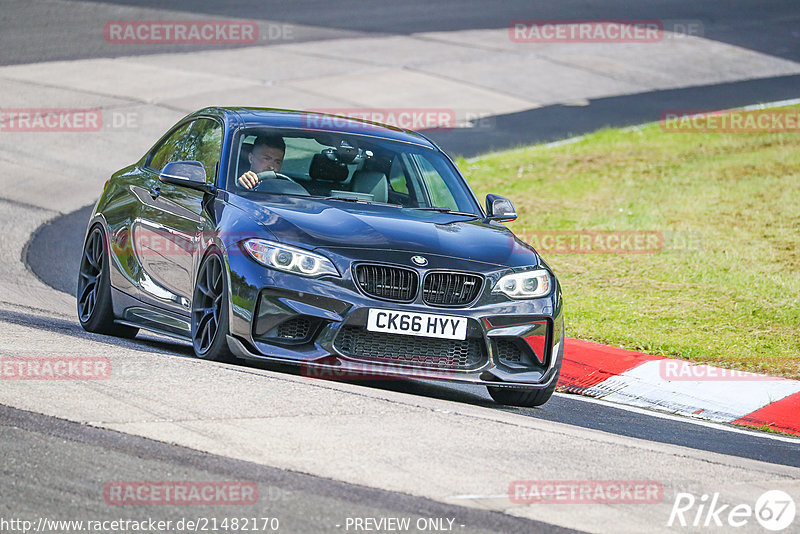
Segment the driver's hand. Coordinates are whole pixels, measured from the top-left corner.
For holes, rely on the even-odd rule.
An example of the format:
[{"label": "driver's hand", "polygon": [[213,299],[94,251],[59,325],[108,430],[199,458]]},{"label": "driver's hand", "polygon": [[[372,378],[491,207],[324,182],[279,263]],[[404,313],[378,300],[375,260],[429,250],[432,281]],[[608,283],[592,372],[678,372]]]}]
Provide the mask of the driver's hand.
[{"label": "driver's hand", "polygon": [[247,189],[252,189],[258,184],[259,180],[257,174],[252,171],[246,171],[243,175],[239,177],[238,182],[241,186]]}]

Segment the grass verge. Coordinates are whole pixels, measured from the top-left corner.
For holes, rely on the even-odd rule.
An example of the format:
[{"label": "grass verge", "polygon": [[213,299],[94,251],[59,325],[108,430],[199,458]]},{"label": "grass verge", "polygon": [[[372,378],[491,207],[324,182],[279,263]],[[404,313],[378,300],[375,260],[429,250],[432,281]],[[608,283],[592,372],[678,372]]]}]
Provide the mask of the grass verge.
[{"label": "grass verge", "polygon": [[664,238],[662,250],[650,253],[542,253],[563,284],[568,335],[639,351],[743,370],[800,379],[800,133],[718,133],[666,132],[657,124],[631,129],[599,131],[575,142],[556,146],[536,145],[457,162],[479,197],[491,192],[512,198],[520,217],[508,226],[521,237],[557,231],[625,231],[656,232]]}]

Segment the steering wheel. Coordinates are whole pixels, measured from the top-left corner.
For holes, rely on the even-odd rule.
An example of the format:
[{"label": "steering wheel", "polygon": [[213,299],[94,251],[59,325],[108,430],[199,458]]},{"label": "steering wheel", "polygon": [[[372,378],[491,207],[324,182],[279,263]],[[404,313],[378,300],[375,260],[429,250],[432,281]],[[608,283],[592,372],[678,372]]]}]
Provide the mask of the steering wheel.
[{"label": "steering wheel", "polygon": [[267,171],[256,174],[259,180],[253,188],[253,190],[266,193],[300,195],[308,196],[309,194],[305,188],[290,177],[286,175],[272,171]]},{"label": "steering wheel", "polygon": [[276,179],[287,180],[291,182],[296,183],[293,179],[288,176],[284,174],[273,171],[265,171],[257,174],[258,180],[259,178],[259,183],[265,180]]}]

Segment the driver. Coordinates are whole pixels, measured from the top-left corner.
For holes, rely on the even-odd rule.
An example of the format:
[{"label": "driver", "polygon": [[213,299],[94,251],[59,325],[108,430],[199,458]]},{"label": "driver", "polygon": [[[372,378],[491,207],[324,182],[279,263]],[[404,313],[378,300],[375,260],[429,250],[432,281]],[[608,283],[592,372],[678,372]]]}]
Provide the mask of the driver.
[{"label": "driver", "polygon": [[277,136],[267,136],[265,135],[256,137],[251,151],[248,155],[248,160],[250,165],[250,169],[241,175],[237,181],[243,188],[251,189],[255,187],[259,181],[257,174],[266,171],[279,171],[283,162],[285,151],[285,143],[281,137]]}]

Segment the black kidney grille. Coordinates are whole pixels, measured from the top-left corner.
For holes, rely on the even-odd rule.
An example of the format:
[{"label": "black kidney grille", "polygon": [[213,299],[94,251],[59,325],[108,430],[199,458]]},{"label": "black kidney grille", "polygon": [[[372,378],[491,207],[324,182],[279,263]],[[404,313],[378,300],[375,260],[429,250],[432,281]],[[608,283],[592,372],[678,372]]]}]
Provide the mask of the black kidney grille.
[{"label": "black kidney grille", "polygon": [[392,266],[369,264],[360,264],[355,267],[356,280],[362,291],[368,295],[376,298],[404,302],[412,301],[416,296],[418,288],[418,272],[408,269]]},{"label": "black kidney grille", "polygon": [[455,340],[372,332],[360,327],[343,326],[335,339],[334,346],[344,355],[355,359],[387,362],[427,368],[435,368],[443,370],[466,370],[475,368],[483,364],[488,359],[484,341],[479,338],[469,338],[465,340]]},{"label": "black kidney grille", "polygon": [[428,304],[446,306],[456,306],[469,304],[479,295],[484,280],[479,276],[471,274],[448,272],[434,272],[427,273],[423,286],[423,300]]}]

